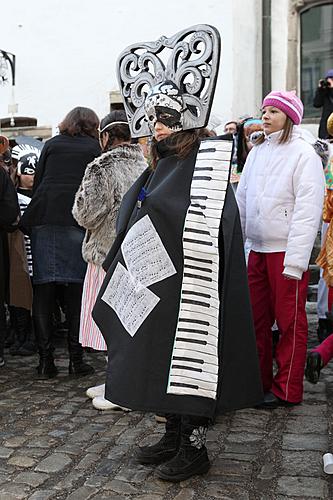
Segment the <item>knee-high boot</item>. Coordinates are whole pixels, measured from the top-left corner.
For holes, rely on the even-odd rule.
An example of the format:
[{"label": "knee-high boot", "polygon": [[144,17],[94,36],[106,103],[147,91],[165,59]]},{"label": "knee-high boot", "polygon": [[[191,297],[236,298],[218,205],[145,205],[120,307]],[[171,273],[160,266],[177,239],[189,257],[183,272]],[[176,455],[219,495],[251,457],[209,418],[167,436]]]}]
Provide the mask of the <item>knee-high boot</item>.
[{"label": "knee-high boot", "polygon": [[176,482],[185,480],[195,475],[206,473],[210,467],[210,462],[207,454],[207,450],[205,445],[206,441],[206,436],[208,425],[208,419],[205,417],[186,416],[182,416],[181,425],[181,431],[180,444],[178,452],[172,459],[157,468],[157,474],[159,478],[169,481]]},{"label": "knee-high boot", "polygon": [[31,327],[31,315],[30,310],[20,307],[12,307],[13,313],[15,320],[15,336],[16,336],[14,344],[10,347],[9,351],[11,355],[20,355],[20,350],[22,346],[25,342],[29,334]]},{"label": "knee-high boot", "polygon": [[46,283],[48,284],[35,285],[34,288],[33,311],[33,319],[35,330],[36,339],[39,355],[39,365],[37,368],[37,377],[42,379],[53,378],[57,375],[58,371],[54,364],[53,353],[53,347],[51,339],[52,333],[52,314],[54,302],[56,283]]},{"label": "knee-high boot", "polygon": [[173,414],[166,414],[165,434],[163,436],[156,444],[139,448],[136,454],[137,460],[142,464],[159,464],[167,461],[174,457],[178,452],[180,441],[180,436],[181,416]]},{"label": "knee-high boot", "polygon": [[6,317],[5,306],[3,302],[0,302],[0,367],[4,365],[4,361],[3,357],[4,353],[4,348],[6,332]]},{"label": "knee-high boot", "polygon": [[66,307],[66,318],[68,325],[68,348],[70,361],[69,364],[69,374],[77,376],[85,376],[94,373],[94,368],[83,361],[83,349],[79,341],[80,316],[81,308],[81,301],[83,286],[82,284],[70,283],[65,286],[65,291],[64,295]]}]

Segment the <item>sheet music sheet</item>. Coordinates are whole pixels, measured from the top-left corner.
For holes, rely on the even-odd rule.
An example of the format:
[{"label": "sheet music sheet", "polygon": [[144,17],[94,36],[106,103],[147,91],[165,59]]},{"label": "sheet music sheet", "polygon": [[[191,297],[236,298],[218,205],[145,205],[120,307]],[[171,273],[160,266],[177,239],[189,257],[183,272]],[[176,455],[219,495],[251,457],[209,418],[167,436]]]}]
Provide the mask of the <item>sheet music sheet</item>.
[{"label": "sheet music sheet", "polygon": [[122,264],[118,263],[101,299],[113,308],[122,324],[129,334],[133,337],[142,324],[160,300],[155,294],[135,280]]},{"label": "sheet music sheet", "polygon": [[132,226],[128,232],[121,246],[124,259],[128,270],[132,276],[144,286],[149,286],[171,276],[177,272],[156,230],[150,218],[146,215]]}]

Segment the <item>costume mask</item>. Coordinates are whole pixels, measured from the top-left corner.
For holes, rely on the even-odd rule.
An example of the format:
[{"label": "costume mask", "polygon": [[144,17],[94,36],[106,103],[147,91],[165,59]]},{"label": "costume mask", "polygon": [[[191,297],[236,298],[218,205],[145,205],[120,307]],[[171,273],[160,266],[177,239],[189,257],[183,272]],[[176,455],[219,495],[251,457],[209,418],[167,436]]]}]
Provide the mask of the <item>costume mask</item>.
[{"label": "costume mask", "polygon": [[146,98],[144,107],[146,119],[148,121],[148,125],[152,133],[154,133],[154,129],[156,122],[160,122],[175,132],[179,131],[183,129],[182,117],[183,105],[182,98],[178,88],[170,81],[168,81],[157,85],[151,89]]},{"label": "costume mask", "polygon": [[27,175],[35,175],[35,171],[38,160],[38,158],[37,154],[33,153],[22,156],[18,162],[17,166],[17,170],[18,174]]},{"label": "costume mask", "polygon": [[35,171],[39,158],[43,144],[38,148],[29,144],[22,143],[15,146],[12,150],[12,158],[17,160],[17,173],[25,175],[35,175]]}]

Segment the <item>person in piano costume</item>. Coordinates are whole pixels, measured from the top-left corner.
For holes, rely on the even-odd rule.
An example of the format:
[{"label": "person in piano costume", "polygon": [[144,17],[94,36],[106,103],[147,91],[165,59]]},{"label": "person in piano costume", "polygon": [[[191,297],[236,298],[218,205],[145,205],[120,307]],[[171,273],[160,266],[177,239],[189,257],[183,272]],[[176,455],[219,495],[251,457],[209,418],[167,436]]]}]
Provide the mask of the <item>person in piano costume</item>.
[{"label": "person in piano costume", "polygon": [[[116,239],[103,265],[106,275],[93,311],[93,317],[105,338],[108,349],[108,363],[105,397],[115,403],[136,410],[166,414],[166,433],[157,444],[138,448],[137,459],[141,464],[156,464],[158,477],[171,481],[180,481],[208,471],[210,464],[205,443],[208,424],[217,414],[258,404],[263,398],[251,313],[242,238],[238,209],[229,180],[233,142],[216,137],[200,141],[200,132],[208,121],[218,70],[220,51],[220,39],[216,29],[207,25],[196,25],[169,38],[163,37],[157,41],[129,46],[119,57],[119,79],[132,136],[137,137],[152,135],[151,167],[146,170],[125,195],[119,212]],[[164,49],[172,52],[166,66],[159,56]],[[194,83],[187,83],[186,74],[194,77]]]}]

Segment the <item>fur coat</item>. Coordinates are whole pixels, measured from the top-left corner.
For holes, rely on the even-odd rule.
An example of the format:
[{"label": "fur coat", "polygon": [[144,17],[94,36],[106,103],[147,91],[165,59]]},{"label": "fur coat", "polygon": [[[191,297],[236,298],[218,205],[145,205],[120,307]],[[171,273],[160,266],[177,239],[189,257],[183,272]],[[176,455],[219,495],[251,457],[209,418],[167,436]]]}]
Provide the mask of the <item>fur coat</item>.
[{"label": "fur coat", "polygon": [[116,237],[116,223],[119,207],[124,195],[139,176],[147,167],[141,148],[139,144],[132,144],[119,146],[103,154],[88,165],[80,186],[76,194],[72,212],[78,224],[86,229],[86,233],[82,248],[82,255],[86,262],[101,266]]}]

